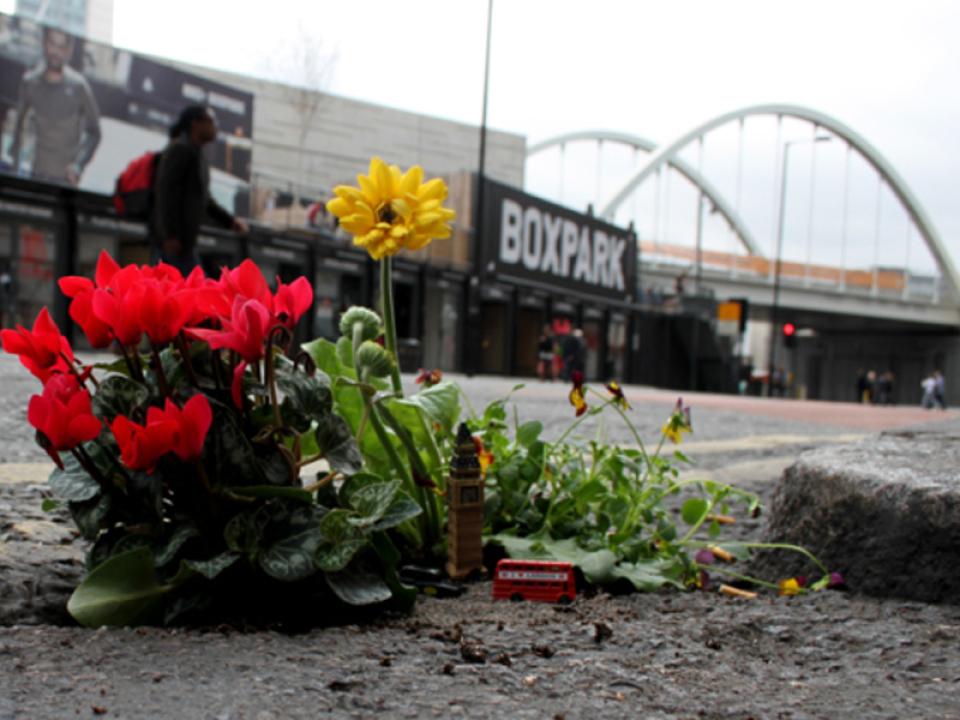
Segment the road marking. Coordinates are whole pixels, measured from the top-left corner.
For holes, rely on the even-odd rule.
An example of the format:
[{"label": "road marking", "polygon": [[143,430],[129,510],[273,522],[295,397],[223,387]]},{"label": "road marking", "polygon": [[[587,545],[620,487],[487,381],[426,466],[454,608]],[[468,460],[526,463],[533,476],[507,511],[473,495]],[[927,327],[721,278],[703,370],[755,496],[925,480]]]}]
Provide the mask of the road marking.
[{"label": "road marking", "polygon": [[661,451],[662,455],[672,454],[672,449],[677,449],[694,459],[697,455],[732,452],[742,450],[754,450],[773,449],[786,446],[801,445],[821,445],[847,443],[857,441],[869,436],[869,434],[858,433],[857,434],[823,435],[766,435],[724,439],[699,441],[685,441],[675,446],[665,443]]}]

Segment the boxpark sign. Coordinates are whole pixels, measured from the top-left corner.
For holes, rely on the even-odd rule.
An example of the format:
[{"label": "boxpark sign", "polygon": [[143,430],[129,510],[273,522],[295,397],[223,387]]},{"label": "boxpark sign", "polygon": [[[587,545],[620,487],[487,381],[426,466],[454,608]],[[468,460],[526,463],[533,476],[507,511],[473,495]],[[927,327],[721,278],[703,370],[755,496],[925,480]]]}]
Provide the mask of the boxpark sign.
[{"label": "boxpark sign", "polygon": [[580,214],[497,182],[484,180],[484,240],[481,247],[480,266],[502,278],[549,287],[608,297],[627,302],[632,301],[636,286],[637,244],[634,234],[588,215]]}]

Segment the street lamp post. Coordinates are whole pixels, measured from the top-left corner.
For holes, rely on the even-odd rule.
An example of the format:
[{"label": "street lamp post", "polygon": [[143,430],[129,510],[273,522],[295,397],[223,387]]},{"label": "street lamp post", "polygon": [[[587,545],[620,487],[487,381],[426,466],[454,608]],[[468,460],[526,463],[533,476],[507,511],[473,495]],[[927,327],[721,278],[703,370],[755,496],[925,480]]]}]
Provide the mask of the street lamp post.
[{"label": "street lamp post", "polygon": [[789,150],[792,145],[809,143],[826,142],[831,140],[831,136],[817,136],[811,139],[785,141],[783,148],[783,160],[778,213],[778,225],[774,272],[773,292],[770,321],[770,334],[768,355],[767,396],[772,396],[772,384],[775,367],[775,353],[778,336],[778,317],[783,240],[784,235],[786,192],[788,173]]}]

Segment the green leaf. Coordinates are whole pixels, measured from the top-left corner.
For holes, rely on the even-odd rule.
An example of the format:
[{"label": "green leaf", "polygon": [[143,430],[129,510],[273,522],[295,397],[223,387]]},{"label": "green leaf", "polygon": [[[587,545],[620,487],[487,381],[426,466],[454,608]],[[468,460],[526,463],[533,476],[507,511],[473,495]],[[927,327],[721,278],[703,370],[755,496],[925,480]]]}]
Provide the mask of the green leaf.
[{"label": "green leaf", "polygon": [[386,601],[390,599],[392,595],[390,588],[382,579],[372,572],[349,569],[339,572],[329,572],[325,574],[326,580],[332,591],[345,603],[357,606],[368,605]]},{"label": "green leaf", "polygon": [[445,433],[451,432],[460,415],[459,392],[456,385],[448,381],[444,381],[431,387],[424,389],[412,396],[395,402],[417,406],[434,422],[439,423]]},{"label": "green leaf", "polygon": [[62,458],[64,469],[56,468],[51,472],[48,481],[53,492],[61,499],[72,502],[81,502],[91,500],[99,494],[101,489],[99,483],[84,470],[73,455],[65,453]]},{"label": "green leaf", "polygon": [[359,550],[367,544],[367,538],[358,538],[351,540],[344,540],[335,545],[321,545],[315,554],[314,559],[318,568],[327,572],[335,572],[343,570],[350,562]]},{"label": "green leaf", "polygon": [[72,617],[81,624],[88,627],[137,625],[158,620],[162,613],[163,595],[175,587],[174,583],[165,585],[158,583],[153,555],[148,548],[138,548],[110,558],[89,573],[73,593],[68,601],[67,608]]},{"label": "green leaf", "polygon": [[340,504],[344,506],[352,506],[351,499],[354,493],[360,489],[369,485],[386,482],[380,476],[372,473],[364,472],[358,472],[345,480],[340,489],[338,495]]},{"label": "green leaf", "polygon": [[191,570],[196,572],[211,580],[215,578],[222,572],[233,565],[241,556],[239,553],[227,551],[207,560],[187,560],[183,561],[184,565]]},{"label": "green leaf", "polygon": [[333,398],[329,379],[325,373],[318,371],[312,376],[300,370],[291,368],[277,368],[277,385],[284,395],[281,407],[283,416],[287,423],[299,432],[305,432],[316,419],[331,412],[333,403]]},{"label": "green leaf", "polygon": [[326,538],[318,524],[274,542],[259,558],[260,565],[267,574],[278,580],[291,582],[303,579],[313,574],[318,569],[313,559],[316,552]]},{"label": "green leaf", "polygon": [[213,422],[209,431],[206,444],[216,461],[214,465],[216,475],[214,485],[223,485],[231,487],[246,485],[261,485],[267,482],[250,441],[238,426],[233,410],[214,400],[210,400],[214,413]]},{"label": "green leaf", "polygon": [[308,353],[318,369],[326,374],[331,382],[340,377],[348,377],[356,381],[356,377],[351,357],[347,363],[343,363],[338,354],[336,345],[328,340],[320,338],[302,345],[302,349]]},{"label": "green leaf", "polygon": [[543,425],[538,421],[530,421],[523,424],[517,429],[516,438],[517,443],[524,447],[528,447],[537,440],[543,429]]},{"label": "green leaf", "polygon": [[350,504],[361,518],[350,518],[351,524],[362,525],[369,525],[380,519],[391,505],[400,487],[399,481],[390,481],[367,485],[357,490],[351,495]]},{"label": "green leaf", "polygon": [[102,495],[86,501],[67,503],[74,521],[84,538],[88,540],[95,540],[101,529],[102,524],[112,509],[112,501],[110,495]]},{"label": "green leaf", "polygon": [[705,499],[701,498],[690,498],[683,503],[681,510],[681,518],[689,525],[694,525],[701,521],[708,511],[709,505]]},{"label": "green leaf", "polygon": [[43,498],[41,505],[41,510],[46,513],[52,512],[53,511],[60,507],[60,503],[56,500],[49,498]]},{"label": "green leaf", "polygon": [[192,538],[201,536],[198,530],[193,524],[186,523],[176,527],[169,537],[164,545],[156,552],[155,563],[157,567],[162,567],[174,560],[177,554],[185,543]]},{"label": "green leaf", "polygon": [[352,525],[350,519],[355,516],[352,511],[344,509],[335,509],[327,513],[320,521],[320,528],[327,543],[334,544],[362,537],[362,532]]},{"label": "green leaf", "polygon": [[388,529],[394,527],[420,515],[422,510],[419,504],[408,495],[402,491],[398,493],[380,519],[372,525],[372,530],[379,531]]},{"label": "green leaf", "polygon": [[144,406],[149,398],[149,390],[146,386],[123,375],[112,375],[102,380],[92,399],[92,409],[94,414],[110,424],[117,415],[131,416],[135,409]]},{"label": "green leaf", "polygon": [[261,535],[261,527],[256,521],[253,512],[243,512],[237,514],[229,520],[224,529],[223,535],[228,548],[233,551],[245,553],[251,557],[255,557],[258,551]]},{"label": "green leaf", "polygon": [[644,562],[628,563],[622,562],[613,568],[611,575],[615,578],[622,578],[631,582],[636,590],[643,592],[653,592],[667,585],[680,589],[684,589],[684,584],[680,581],[681,569],[674,560],[666,559],[654,559]]},{"label": "green leaf", "polygon": [[257,455],[257,462],[261,472],[270,485],[285,487],[289,487],[295,471],[291,463],[293,462],[292,456],[285,456],[286,449],[281,450],[275,446],[265,448],[261,446]]},{"label": "green leaf", "polygon": [[356,473],[362,468],[363,460],[350,428],[344,419],[336,414],[329,414],[318,420],[318,426],[315,433],[318,448],[332,469],[348,475]]}]

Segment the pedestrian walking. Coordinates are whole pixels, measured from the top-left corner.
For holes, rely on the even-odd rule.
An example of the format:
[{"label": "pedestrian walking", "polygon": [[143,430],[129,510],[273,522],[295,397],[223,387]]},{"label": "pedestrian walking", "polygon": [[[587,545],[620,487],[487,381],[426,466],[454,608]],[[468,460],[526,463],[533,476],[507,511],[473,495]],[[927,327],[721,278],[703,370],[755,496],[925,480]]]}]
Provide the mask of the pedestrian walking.
[{"label": "pedestrian walking", "polygon": [[921,383],[922,393],[921,406],[926,409],[932,409],[935,404],[935,396],[936,380],[933,374],[930,374],[923,379]]},{"label": "pedestrian walking", "polygon": [[242,233],[247,232],[247,225],[218,204],[210,195],[210,169],[202,148],[217,137],[216,117],[210,108],[199,105],[187,106],[170,130],[170,141],[162,154],[157,173],[154,205],[150,222],[151,251],[154,261],[162,261],[176,267],[185,275],[200,264],[196,246],[199,230],[206,218],[224,227]]},{"label": "pedestrian walking", "polygon": [[538,343],[538,359],[537,368],[538,376],[541,381],[547,380],[552,381],[554,377],[553,358],[554,360],[554,339],[550,324],[544,324]]},{"label": "pedestrian walking", "polygon": [[933,394],[934,404],[943,410],[947,410],[945,391],[945,380],[943,375],[940,370],[936,370],[933,375],[934,385]]}]

